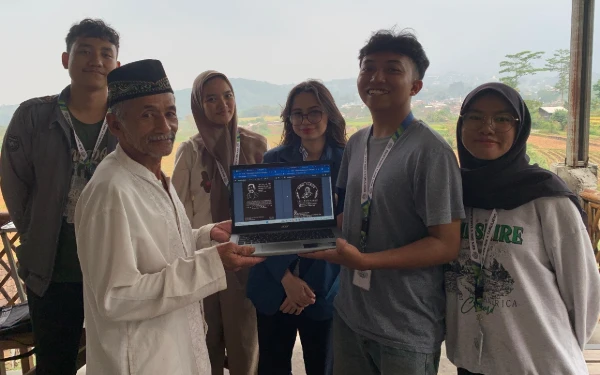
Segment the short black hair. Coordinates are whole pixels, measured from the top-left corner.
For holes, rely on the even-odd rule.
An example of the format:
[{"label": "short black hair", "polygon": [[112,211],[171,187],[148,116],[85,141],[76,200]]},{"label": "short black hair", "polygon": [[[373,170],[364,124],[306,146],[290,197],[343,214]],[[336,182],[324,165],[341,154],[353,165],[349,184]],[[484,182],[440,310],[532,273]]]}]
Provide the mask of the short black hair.
[{"label": "short black hair", "polygon": [[418,41],[415,35],[406,29],[396,32],[392,29],[384,29],[373,33],[367,43],[359,50],[359,65],[366,56],[374,53],[383,52],[390,52],[405,56],[411,59],[415,63],[420,81],[424,78],[425,73],[430,64],[428,59],[422,46]]},{"label": "short black hair", "polygon": [[109,42],[116,46],[117,52],[119,49],[119,43],[120,37],[116,30],[106,24],[103,20],[86,18],[77,24],[74,24],[69,31],[66,38],[66,42],[67,52],[70,52],[71,49],[76,40],[81,37],[98,38]]}]

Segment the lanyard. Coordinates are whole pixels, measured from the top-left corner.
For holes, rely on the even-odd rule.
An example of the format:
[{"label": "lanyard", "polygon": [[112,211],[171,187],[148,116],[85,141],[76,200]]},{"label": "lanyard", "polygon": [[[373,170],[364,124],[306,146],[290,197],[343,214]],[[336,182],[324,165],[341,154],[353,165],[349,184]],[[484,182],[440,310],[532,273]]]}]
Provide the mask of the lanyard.
[{"label": "lanyard", "polygon": [[[236,145],[234,157],[233,165],[238,165],[239,163],[240,149],[240,133],[238,129],[236,137]],[[225,185],[229,188],[229,180],[225,171],[221,163],[217,160],[216,159],[216,163],[220,174],[223,181]]]},{"label": "lanyard", "polygon": [[398,139],[405,129],[407,127],[413,122],[414,118],[412,111],[402,122],[396,131],[390,138],[375,168],[369,185],[367,176],[368,160],[368,146],[369,140],[372,134],[372,126],[369,132],[365,145],[364,153],[362,177],[361,203],[362,213],[363,211],[362,221],[360,243],[361,249],[364,251],[368,234],[371,206],[374,184],[375,180],[382,165],[385,160]]},{"label": "lanyard", "polygon": [[64,100],[60,99],[58,103],[61,111],[65,119],[68,123],[73,131],[74,136],[76,144],[78,151],[79,157],[81,164],[87,160],[87,164],[90,164],[93,156],[99,148],[101,144],[108,127],[107,121],[105,117],[99,134],[95,145],[89,160],[87,152],[76,132],[67,106]]},{"label": "lanyard", "polygon": [[493,209],[487,224],[482,243],[481,254],[479,252],[477,247],[474,220],[474,211],[471,207],[468,226],[469,234],[470,258],[475,264],[474,268],[475,288],[475,302],[474,300],[475,311],[479,311],[483,306],[483,275],[484,265],[490,245],[490,244],[498,218],[497,210]]},{"label": "lanyard", "polygon": [[302,156],[304,162],[305,161],[308,159],[308,151],[302,146],[304,145],[300,145],[299,150]]}]

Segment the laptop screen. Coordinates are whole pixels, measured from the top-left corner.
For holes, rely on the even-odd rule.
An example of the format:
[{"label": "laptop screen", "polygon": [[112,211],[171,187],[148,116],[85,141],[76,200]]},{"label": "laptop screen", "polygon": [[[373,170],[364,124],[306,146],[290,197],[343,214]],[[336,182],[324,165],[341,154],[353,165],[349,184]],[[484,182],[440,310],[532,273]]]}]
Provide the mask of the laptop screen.
[{"label": "laptop screen", "polygon": [[334,213],[331,174],[331,163],[307,163],[286,164],[282,163],[241,166],[232,168],[232,196],[233,222],[236,227],[247,227],[257,225],[266,225],[334,220]]}]

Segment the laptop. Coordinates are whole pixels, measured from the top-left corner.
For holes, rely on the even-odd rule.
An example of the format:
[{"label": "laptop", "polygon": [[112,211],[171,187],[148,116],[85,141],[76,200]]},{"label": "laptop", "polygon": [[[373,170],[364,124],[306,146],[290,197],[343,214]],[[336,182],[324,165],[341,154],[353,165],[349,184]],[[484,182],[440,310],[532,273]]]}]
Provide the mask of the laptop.
[{"label": "laptop", "polygon": [[341,237],[341,231],[337,228],[334,210],[334,200],[332,174],[332,161],[311,161],[309,162],[256,164],[252,165],[236,165],[231,167],[231,191],[230,195],[232,224],[231,242],[241,245],[250,245],[255,247],[254,256],[268,256],[303,253],[335,248],[336,238]]}]

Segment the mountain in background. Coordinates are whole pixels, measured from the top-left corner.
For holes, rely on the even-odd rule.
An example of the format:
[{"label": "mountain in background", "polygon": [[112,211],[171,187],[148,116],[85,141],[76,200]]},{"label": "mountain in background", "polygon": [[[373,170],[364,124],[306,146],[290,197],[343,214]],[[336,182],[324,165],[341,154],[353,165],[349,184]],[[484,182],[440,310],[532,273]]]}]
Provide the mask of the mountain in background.
[{"label": "mountain in background", "polygon": [[[279,85],[265,82],[239,78],[230,79],[235,93],[239,117],[278,116],[285,105],[289,92],[296,84],[283,84]],[[360,101],[356,88],[356,79],[338,79],[323,82],[331,92],[338,106],[349,103]],[[175,90],[176,101],[178,108],[178,117],[185,117],[191,114],[191,89]]]},{"label": "mountain in background", "polygon": [[[235,91],[239,117],[279,116],[287,98],[288,93],[295,84],[277,84],[241,78],[232,78],[231,82]],[[426,104],[438,102],[451,99],[455,102],[460,101],[475,87],[485,82],[499,80],[494,76],[480,75],[452,72],[441,74],[434,72],[428,72],[424,80],[424,86],[420,93],[415,97],[416,101]],[[547,103],[554,103],[560,96],[553,87],[557,79],[551,74],[536,74],[538,75],[523,78],[519,85],[520,93],[527,99],[535,99]],[[356,88],[356,78],[330,80],[323,82],[332,93],[338,107],[347,107],[354,104],[363,106]],[[174,91],[178,108],[178,117],[185,119],[191,115],[191,88]],[[6,127],[18,105],[0,105],[0,127]],[[593,74],[592,79],[594,83],[600,78],[598,74]]]},{"label": "mountain in background", "polygon": [[[288,93],[295,84],[288,84],[280,85],[264,82],[240,78],[234,78],[230,80],[233,86],[236,96],[236,101],[240,117],[249,117],[270,116],[279,115],[285,103]],[[360,100],[356,91],[356,79],[340,79],[324,82],[324,83],[330,90],[335,99],[337,104],[340,105]],[[184,118],[191,114],[191,88],[174,91],[178,108],[178,117]],[[0,126],[7,126],[12,116],[19,104],[12,105],[0,105]]]}]

